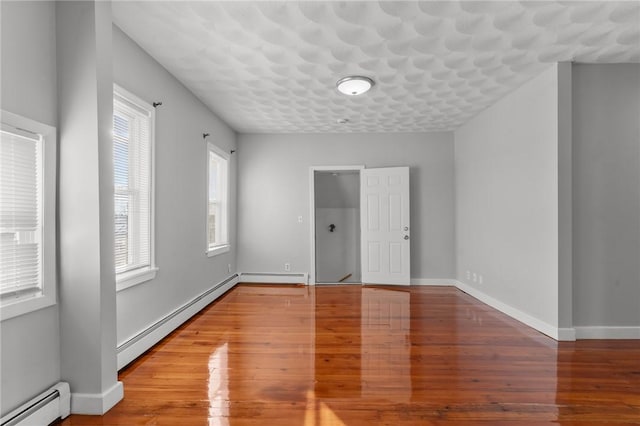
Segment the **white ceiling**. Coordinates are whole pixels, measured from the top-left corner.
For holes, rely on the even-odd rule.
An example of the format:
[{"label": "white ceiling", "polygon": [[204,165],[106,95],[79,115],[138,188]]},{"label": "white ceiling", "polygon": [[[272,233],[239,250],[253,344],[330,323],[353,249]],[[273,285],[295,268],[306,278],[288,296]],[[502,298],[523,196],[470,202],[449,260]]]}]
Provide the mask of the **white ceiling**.
[{"label": "white ceiling", "polygon": [[[219,116],[239,132],[416,132],[454,129],[556,61],[598,63],[640,62],[640,2],[588,1],[496,1],[435,2],[431,1],[307,1],[269,2],[259,1],[203,2],[115,1],[113,5],[114,22],[195,94]],[[370,92],[357,97],[342,96],[334,87],[338,78],[353,74],[369,76],[377,83]],[[341,118],[350,119],[347,124],[336,123]]]}]

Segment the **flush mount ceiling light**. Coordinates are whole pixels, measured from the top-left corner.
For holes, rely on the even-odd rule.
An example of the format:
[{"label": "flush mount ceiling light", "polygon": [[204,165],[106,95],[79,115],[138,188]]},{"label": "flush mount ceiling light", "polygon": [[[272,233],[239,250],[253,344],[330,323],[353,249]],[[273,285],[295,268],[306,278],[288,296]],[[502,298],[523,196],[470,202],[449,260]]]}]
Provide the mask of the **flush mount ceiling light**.
[{"label": "flush mount ceiling light", "polygon": [[367,77],[361,76],[347,76],[337,81],[336,85],[338,90],[342,93],[349,96],[355,96],[360,95],[366,92],[371,89],[374,84],[373,80]]}]

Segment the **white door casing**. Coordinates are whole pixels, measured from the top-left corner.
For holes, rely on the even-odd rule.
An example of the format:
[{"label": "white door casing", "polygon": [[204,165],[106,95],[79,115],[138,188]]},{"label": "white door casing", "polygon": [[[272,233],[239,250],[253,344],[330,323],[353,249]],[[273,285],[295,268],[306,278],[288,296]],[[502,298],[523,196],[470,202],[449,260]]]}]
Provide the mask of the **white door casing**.
[{"label": "white door casing", "polygon": [[361,238],[362,282],[366,284],[387,284],[410,285],[410,222],[409,167],[394,167],[392,168],[362,169],[361,174],[360,196],[361,200]]}]

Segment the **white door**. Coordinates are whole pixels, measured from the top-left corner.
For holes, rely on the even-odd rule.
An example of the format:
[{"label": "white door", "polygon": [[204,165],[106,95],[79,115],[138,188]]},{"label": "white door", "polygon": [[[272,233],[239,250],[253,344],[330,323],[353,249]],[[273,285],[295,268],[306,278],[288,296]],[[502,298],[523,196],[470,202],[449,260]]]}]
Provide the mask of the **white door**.
[{"label": "white door", "polygon": [[361,239],[362,283],[410,285],[410,272],[409,173],[409,167],[395,167],[393,168],[365,169],[361,170],[361,192],[360,196],[361,222]]}]

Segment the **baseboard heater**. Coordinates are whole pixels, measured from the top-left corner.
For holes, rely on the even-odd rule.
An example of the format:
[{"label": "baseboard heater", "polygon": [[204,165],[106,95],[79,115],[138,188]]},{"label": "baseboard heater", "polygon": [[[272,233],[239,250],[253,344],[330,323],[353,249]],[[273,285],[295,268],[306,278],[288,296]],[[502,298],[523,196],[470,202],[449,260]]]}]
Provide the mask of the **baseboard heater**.
[{"label": "baseboard heater", "polygon": [[282,283],[303,284],[308,284],[308,273],[247,273],[244,272],[240,274],[239,281],[245,283],[261,283],[278,284]]},{"label": "baseboard heater", "polygon": [[163,338],[218,297],[231,288],[238,282],[238,274],[234,274],[228,278],[212,287],[186,303],[124,342],[117,346],[118,366],[119,370],[128,364]]},{"label": "baseboard heater", "polygon": [[64,382],[60,382],[1,418],[0,423],[1,426],[44,426],[49,425],[58,419],[64,419],[70,414],[70,389],[68,383]]}]

